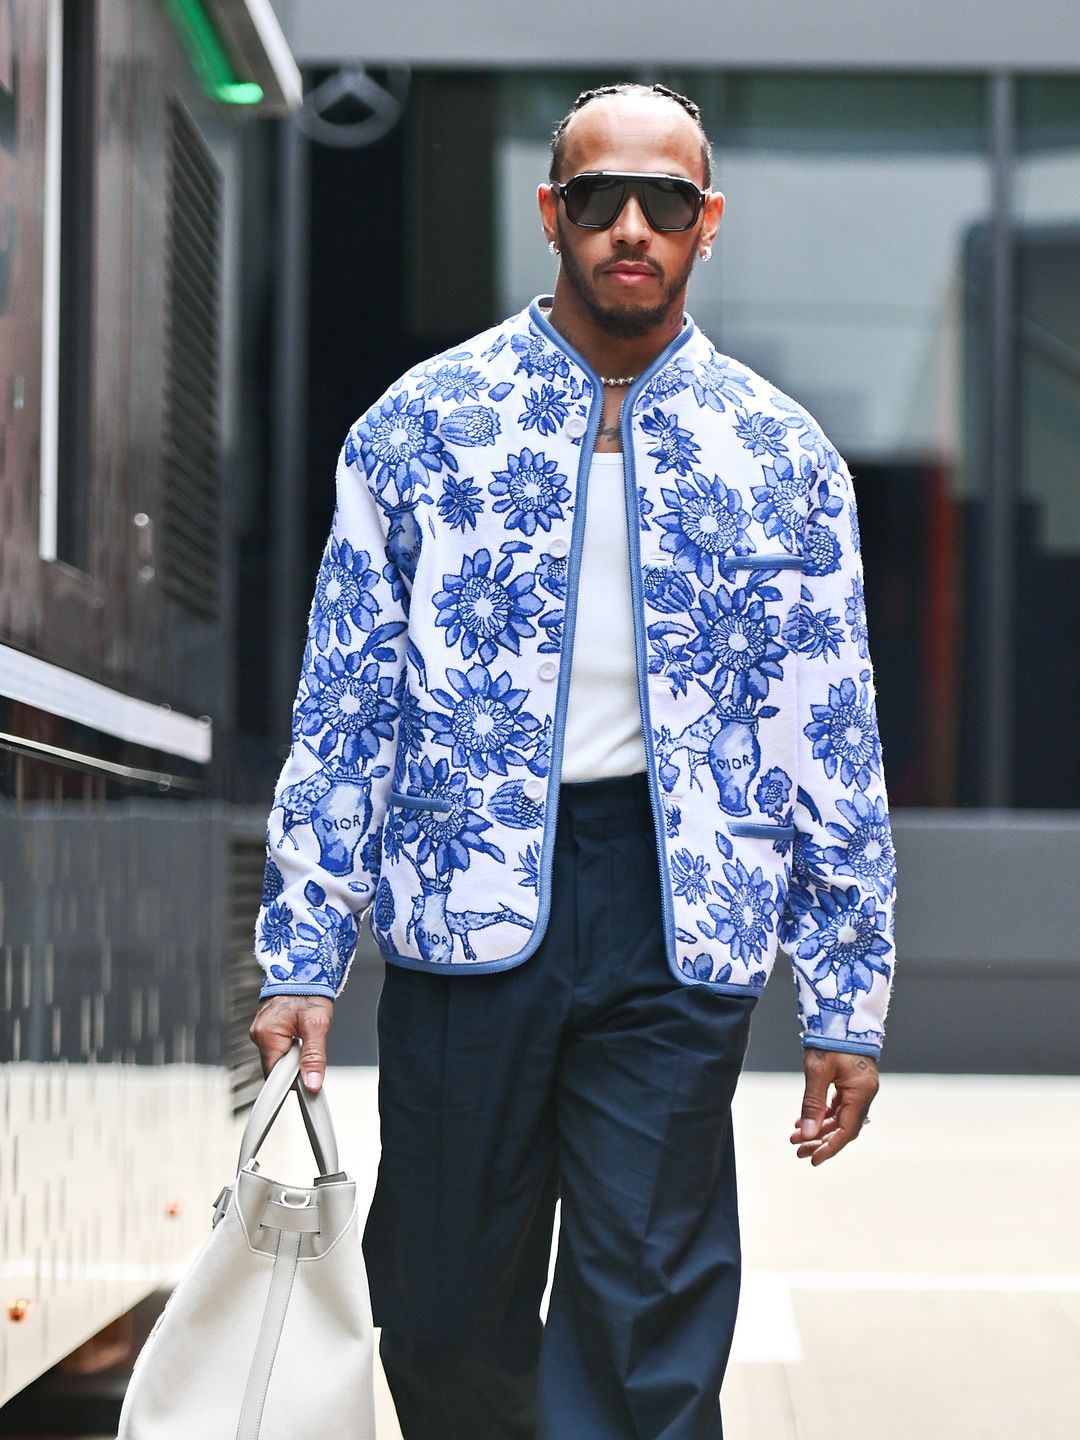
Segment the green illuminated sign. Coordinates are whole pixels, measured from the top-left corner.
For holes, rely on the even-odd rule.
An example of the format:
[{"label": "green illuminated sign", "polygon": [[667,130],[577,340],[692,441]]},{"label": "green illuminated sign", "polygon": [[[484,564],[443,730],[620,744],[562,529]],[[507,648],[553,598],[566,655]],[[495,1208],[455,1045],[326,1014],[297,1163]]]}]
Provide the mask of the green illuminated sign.
[{"label": "green illuminated sign", "polygon": [[257,105],[264,99],[264,92],[256,82],[240,80],[235,71],[201,0],[163,0],[164,8],[178,34],[202,88],[209,97],[225,104],[238,105]]}]

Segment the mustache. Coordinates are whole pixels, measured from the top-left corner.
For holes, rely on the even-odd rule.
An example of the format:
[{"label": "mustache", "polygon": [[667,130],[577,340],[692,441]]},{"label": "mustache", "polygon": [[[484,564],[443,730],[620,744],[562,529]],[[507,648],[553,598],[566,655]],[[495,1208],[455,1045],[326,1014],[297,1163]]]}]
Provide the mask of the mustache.
[{"label": "mustache", "polygon": [[626,251],[617,253],[611,257],[595,266],[593,272],[594,278],[599,276],[616,264],[628,263],[649,268],[661,281],[664,277],[664,269],[654,258],[648,255]]}]

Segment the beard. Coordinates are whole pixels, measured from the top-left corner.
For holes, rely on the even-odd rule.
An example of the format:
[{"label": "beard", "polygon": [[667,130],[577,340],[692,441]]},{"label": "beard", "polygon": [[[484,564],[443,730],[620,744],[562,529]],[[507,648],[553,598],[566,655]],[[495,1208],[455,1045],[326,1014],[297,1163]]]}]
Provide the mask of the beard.
[{"label": "beard", "polygon": [[[694,265],[695,252],[692,248],[686,263],[678,275],[666,284],[664,270],[649,258],[629,252],[614,255],[595,267],[590,277],[579,263],[567,236],[560,216],[557,222],[559,232],[562,267],[568,282],[598,328],[613,339],[635,339],[648,335],[662,324],[685,289]],[[652,265],[663,286],[661,298],[656,304],[646,307],[627,304],[604,305],[599,299],[595,281],[600,272],[621,259]]]}]

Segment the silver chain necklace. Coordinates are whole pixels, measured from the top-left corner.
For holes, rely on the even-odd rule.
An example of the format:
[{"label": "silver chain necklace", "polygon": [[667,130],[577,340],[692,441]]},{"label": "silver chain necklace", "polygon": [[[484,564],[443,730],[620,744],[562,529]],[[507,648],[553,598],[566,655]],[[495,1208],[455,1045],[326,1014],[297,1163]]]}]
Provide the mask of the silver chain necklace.
[{"label": "silver chain necklace", "polygon": [[614,388],[629,387],[639,378],[638,376],[618,377],[610,377],[600,376],[601,382],[604,387]]}]

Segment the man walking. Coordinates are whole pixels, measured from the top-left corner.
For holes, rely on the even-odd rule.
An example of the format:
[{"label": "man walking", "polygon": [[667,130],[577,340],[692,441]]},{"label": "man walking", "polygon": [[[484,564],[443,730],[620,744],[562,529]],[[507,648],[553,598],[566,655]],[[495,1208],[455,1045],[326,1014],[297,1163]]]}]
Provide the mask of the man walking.
[{"label": "man walking", "polygon": [[[379,1015],[382,1160],[364,1244],[384,1363],[407,1440],[720,1440],[719,1396],[737,1309],[740,1257],[730,1110],[754,1006],[779,946],[792,956],[803,1032],[806,1090],[791,1143],[816,1166],[857,1136],[878,1085],[876,1064],[891,979],[893,864],[863,607],[858,533],[848,471],[809,415],[760,377],[718,353],[683,312],[694,260],[708,258],[723,212],[697,107],[660,86],[619,85],[583,94],[555,133],[550,184],[539,187],[540,222],[560,265],[553,297],[403,376],[350,430],[339,462],[337,507],[312,606],[289,755],[275,796],[257,949],[268,976],[252,1033],[268,1066],[300,1035],[306,1084],[321,1083],[325,1034],[365,910],[388,964]],[[540,1323],[556,1197],[562,1202],[557,1264],[546,1327]]]}]

